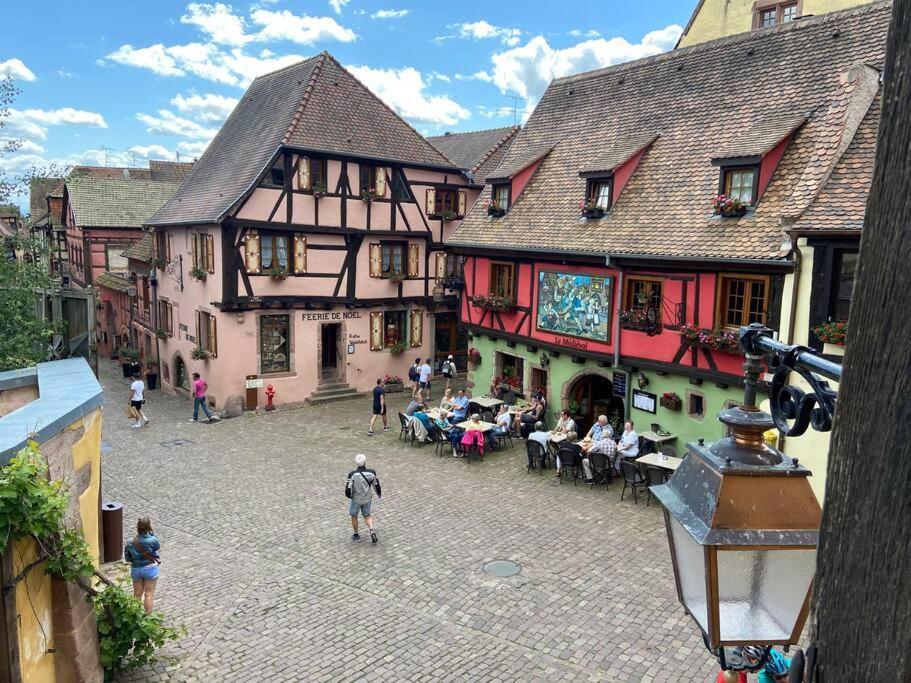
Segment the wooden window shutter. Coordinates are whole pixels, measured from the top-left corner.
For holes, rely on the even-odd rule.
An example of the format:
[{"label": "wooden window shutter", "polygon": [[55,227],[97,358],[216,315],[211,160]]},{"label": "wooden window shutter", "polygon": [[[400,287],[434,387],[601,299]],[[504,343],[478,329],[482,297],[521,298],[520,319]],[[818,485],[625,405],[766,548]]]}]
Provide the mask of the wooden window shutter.
[{"label": "wooden window shutter", "polygon": [[376,195],[379,197],[385,197],[387,189],[387,169],[384,167],[375,167],[375,183]]},{"label": "wooden window shutter", "polygon": [[196,334],[195,338],[197,347],[202,347],[202,340],[200,335],[201,331],[201,312],[197,310],[195,313],[195,330]]},{"label": "wooden window shutter", "polygon": [[258,233],[252,232],[246,237],[245,246],[245,262],[246,272],[252,274],[259,274],[261,261],[260,256],[260,238]]},{"label": "wooden window shutter", "polygon": [[169,232],[164,234],[165,254],[164,254],[166,262],[170,263],[171,259],[171,236]]},{"label": "wooden window shutter", "polygon": [[447,254],[443,252],[435,252],[435,278],[439,280],[446,277],[446,264]]},{"label": "wooden window shutter", "polygon": [[422,339],[423,323],[423,311],[419,309],[410,310],[410,347],[420,347],[423,343]]},{"label": "wooden window shutter", "polygon": [[306,236],[300,235],[294,235],[294,274],[302,274],[307,272],[307,251]]},{"label": "wooden window shutter", "polygon": [[191,233],[192,245],[192,262],[193,268],[199,268],[199,261],[198,236],[196,233]]},{"label": "wooden window shutter", "polygon": [[379,351],[383,349],[383,312],[370,312],[370,349],[373,351]]},{"label": "wooden window shutter", "polygon": [[466,215],[467,209],[467,191],[458,191],[458,202],[457,215],[461,217]]},{"label": "wooden window shutter", "polygon": [[380,243],[369,243],[369,276],[372,277],[378,278],[382,277],[382,251]]},{"label": "wooden window shutter", "polygon": [[170,302],[166,303],[167,323],[167,332],[169,336],[173,336],[174,331],[173,327],[173,306]]},{"label": "wooden window shutter", "polygon": [[214,315],[208,314],[207,316],[208,332],[208,349],[213,357],[217,356],[217,322]]},{"label": "wooden window shutter", "polygon": [[415,244],[408,244],[407,271],[407,277],[417,277],[419,273],[419,245]]},{"label": "wooden window shutter", "polygon": [[427,215],[435,215],[435,199],[436,191],[432,188],[428,188],[425,192],[425,211]]},{"label": "wooden window shutter", "polygon": [[205,252],[206,260],[206,268],[209,273],[214,273],[214,236],[206,233],[205,238],[206,248]]},{"label": "wooden window shutter", "polygon": [[298,162],[298,185],[300,190],[307,190],[311,189],[312,184],[310,163],[310,159],[307,157],[299,157]]}]

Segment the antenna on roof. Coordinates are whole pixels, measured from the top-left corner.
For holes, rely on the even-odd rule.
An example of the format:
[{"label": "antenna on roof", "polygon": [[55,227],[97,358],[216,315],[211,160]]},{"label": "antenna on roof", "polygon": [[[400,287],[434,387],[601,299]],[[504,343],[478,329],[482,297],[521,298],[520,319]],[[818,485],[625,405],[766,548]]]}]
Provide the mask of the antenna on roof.
[{"label": "antenna on roof", "polygon": [[517,102],[521,100],[521,101],[525,102],[525,98],[520,97],[512,95],[506,95],[505,97],[513,100],[513,111],[514,125],[517,125]]},{"label": "antenna on roof", "polygon": [[112,148],[105,146],[101,146],[101,150],[103,151],[104,155],[104,166],[107,167],[108,165],[108,152],[115,152],[116,150]]}]

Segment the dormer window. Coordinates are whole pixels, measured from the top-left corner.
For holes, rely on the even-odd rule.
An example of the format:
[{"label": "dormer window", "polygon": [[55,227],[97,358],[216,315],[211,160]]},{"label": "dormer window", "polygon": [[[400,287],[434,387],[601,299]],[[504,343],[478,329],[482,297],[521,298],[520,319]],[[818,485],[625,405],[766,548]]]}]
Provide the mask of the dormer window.
[{"label": "dormer window", "polygon": [[283,188],[285,183],[284,161],[280,156],[273,165],[263,180],[263,184],[268,187]]},{"label": "dormer window", "polygon": [[588,182],[588,189],[587,196],[593,203],[595,207],[603,211],[608,211],[611,205],[612,193],[612,178],[591,178]]},{"label": "dormer window", "polygon": [[736,199],[746,204],[755,204],[758,185],[758,177],[759,165],[741,166],[722,167],[721,189],[720,194],[724,194],[729,199]]},{"label": "dormer window", "polygon": [[492,186],[492,198],[493,202],[500,210],[504,211],[508,210],[510,201],[510,187],[508,183],[500,183]]},{"label": "dormer window", "polygon": [[801,16],[800,9],[800,2],[779,2],[775,0],[761,0],[754,5],[753,25],[754,29],[769,28],[796,20]]}]

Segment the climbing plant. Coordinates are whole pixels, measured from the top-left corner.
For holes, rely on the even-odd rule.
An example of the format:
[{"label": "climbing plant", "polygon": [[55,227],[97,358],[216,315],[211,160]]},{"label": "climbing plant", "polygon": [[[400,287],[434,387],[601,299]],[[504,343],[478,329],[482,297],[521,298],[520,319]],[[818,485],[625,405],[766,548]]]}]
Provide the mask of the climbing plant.
[{"label": "climbing plant", "polygon": [[[155,659],[157,650],[167,642],[179,638],[186,629],[166,624],[161,613],[147,614],[138,600],[95,570],[82,530],[67,528],[64,521],[70,498],[61,480],[51,481],[48,476],[48,465],[39,452],[37,443],[30,442],[0,470],[0,553],[5,552],[7,546],[21,539],[32,539],[38,547],[38,558],[26,566],[3,587],[4,591],[10,590],[36,567],[43,565],[46,573],[80,586],[88,595],[94,606],[100,643],[101,661],[109,680],[115,673],[145,665]],[[93,584],[93,578],[103,587],[98,591]]]}]

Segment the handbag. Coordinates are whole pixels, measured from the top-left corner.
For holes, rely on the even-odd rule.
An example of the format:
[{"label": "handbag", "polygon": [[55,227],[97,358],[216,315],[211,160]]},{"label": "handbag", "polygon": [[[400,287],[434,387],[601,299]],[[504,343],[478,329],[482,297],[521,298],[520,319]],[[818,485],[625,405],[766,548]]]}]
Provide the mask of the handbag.
[{"label": "handbag", "polygon": [[131,541],[133,547],[146,559],[150,561],[160,565],[161,563],[160,559],[159,559],[147,551],[142,544],[138,540],[138,536]]}]

